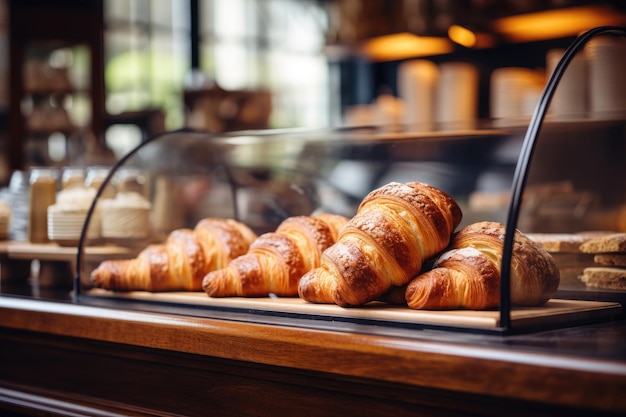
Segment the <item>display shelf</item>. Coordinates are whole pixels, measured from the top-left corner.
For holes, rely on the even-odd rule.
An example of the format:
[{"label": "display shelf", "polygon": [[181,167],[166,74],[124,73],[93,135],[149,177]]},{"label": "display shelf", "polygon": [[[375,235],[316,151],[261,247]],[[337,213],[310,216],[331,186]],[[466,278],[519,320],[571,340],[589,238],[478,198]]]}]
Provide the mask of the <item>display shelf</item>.
[{"label": "display shelf", "polygon": [[[32,139],[56,132],[60,132],[67,136],[81,128],[90,130],[99,138],[104,131],[104,80],[103,23],[102,0],[94,0],[82,2],[71,1],[53,5],[37,0],[9,1],[9,54],[10,103],[9,128],[11,140],[8,144],[10,171],[23,170],[26,165],[34,163],[26,152]],[[88,97],[85,121],[79,126],[66,123],[60,126],[57,119],[51,119],[35,113],[39,104],[48,103],[51,98],[78,97]],[[87,56],[87,67],[78,76],[70,77],[69,73],[78,67],[78,62],[67,62],[51,59],[51,54],[63,49],[71,50],[75,56],[79,51]],[[44,156],[44,161],[36,161],[38,165],[53,163]],[[29,125],[29,119],[34,116],[36,120],[36,126]],[[32,106],[24,106],[24,101],[31,101]],[[64,103],[58,103],[62,108]]]}]

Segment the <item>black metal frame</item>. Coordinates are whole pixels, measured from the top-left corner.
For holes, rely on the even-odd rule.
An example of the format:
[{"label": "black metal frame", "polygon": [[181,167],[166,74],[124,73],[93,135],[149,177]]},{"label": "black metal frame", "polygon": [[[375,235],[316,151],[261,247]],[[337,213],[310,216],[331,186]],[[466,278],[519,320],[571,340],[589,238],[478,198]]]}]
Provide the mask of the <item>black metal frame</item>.
[{"label": "black metal frame", "polygon": [[521,149],[512,184],[512,194],[508,211],[501,269],[500,321],[503,332],[507,333],[513,330],[510,315],[511,305],[510,284],[511,260],[512,256],[514,236],[518,221],[523,193],[536,143],[538,137],[550,103],[560,81],[566,69],[576,54],[595,36],[605,33],[614,33],[626,37],[626,28],[610,26],[603,26],[589,30],[576,39],[566,51],[556,66],[545,87],[534,111]]},{"label": "black metal frame", "polygon": [[[509,205],[504,240],[501,273],[500,303],[499,307],[500,325],[492,329],[474,328],[416,323],[391,323],[384,321],[377,321],[337,317],[328,317],[311,314],[299,314],[231,309],[227,311],[222,308],[203,307],[146,301],[130,301],[132,305],[147,310],[207,317],[226,318],[232,320],[250,320],[251,314],[255,321],[273,323],[286,318],[293,321],[295,326],[309,325],[315,327],[326,327],[329,321],[336,323],[338,329],[350,323],[359,325],[376,326],[375,332],[386,331],[381,328],[388,327],[390,332],[401,330],[450,330],[475,333],[508,335],[530,331],[526,329],[515,328],[511,320],[511,301],[510,290],[511,260],[513,252],[514,233],[517,227],[523,193],[536,143],[551,100],[565,71],[575,55],[595,36],[608,33],[626,37],[626,28],[611,26],[603,26],[589,30],[576,39],[565,52],[548,81],[536,106],[524,139],[513,178],[511,199]],[[88,225],[97,201],[117,169],[120,167],[142,147],[168,133],[164,133],[149,138],[132,151],[119,160],[112,169],[99,190],[89,211],[80,238],[77,255],[75,283],[73,298],[74,303],[85,302],[89,304],[113,306],[118,302],[130,302],[121,298],[113,298],[106,300],[80,293],[80,274],[83,257],[83,251]],[[231,189],[234,206],[236,208],[236,185],[233,181]],[[200,133],[192,130],[183,129],[172,133]],[[570,325],[582,324],[577,322]]]}]

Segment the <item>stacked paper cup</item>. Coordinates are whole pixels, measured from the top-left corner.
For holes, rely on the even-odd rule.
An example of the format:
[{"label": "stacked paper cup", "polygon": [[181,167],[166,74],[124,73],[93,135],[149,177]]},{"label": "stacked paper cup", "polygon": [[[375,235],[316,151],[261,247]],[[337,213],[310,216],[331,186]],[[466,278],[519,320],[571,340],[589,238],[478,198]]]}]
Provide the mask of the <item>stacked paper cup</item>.
[{"label": "stacked paper cup", "polygon": [[520,119],[525,119],[531,116],[541,91],[543,83],[543,77],[535,71],[530,69],[517,67],[502,67],[494,70],[491,75],[490,88],[490,113],[495,123],[503,125],[513,123]]},{"label": "stacked paper cup", "polygon": [[436,120],[439,127],[445,130],[470,129],[475,127],[477,115],[478,85],[478,72],[476,67],[470,63],[460,62],[442,63],[439,68],[439,85],[436,103]]},{"label": "stacked paper cup", "polygon": [[405,122],[407,130],[414,131],[430,131],[434,129],[435,115],[435,103],[439,71],[437,65],[430,61],[417,59],[404,62],[398,66],[398,94],[405,104]]},{"label": "stacked paper cup", "polygon": [[593,39],[586,45],[585,50],[589,67],[589,99],[591,118],[623,118],[626,114],[626,40],[602,36]]},{"label": "stacked paper cup", "polygon": [[[587,68],[587,62],[584,53],[578,53],[569,64],[561,79],[552,99],[548,112],[550,116],[556,119],[569,119],[584,118],[588,111]],[[548,51],[546,58],[546,66],[547,74],[551,75],[565,52],[565,49],[553,49]]]}]

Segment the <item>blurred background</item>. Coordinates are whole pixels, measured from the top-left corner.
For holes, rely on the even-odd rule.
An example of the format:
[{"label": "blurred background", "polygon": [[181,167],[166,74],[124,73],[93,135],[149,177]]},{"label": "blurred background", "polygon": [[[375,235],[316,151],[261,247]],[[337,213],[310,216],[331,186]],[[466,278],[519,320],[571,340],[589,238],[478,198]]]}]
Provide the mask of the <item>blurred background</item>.
[{"label": "blurred background", "polygon": [[[110,164],[153,133],[187,127],[216,132],[246,129],[298,127],[316,128],[380,122],[380,116],[394,121],[404,93],[399,79],[403,63],[419,59],[441,66],[448,62],[472,64],[477,89],[472,117],[480,121],[494,119],[492,77],[499,68],[513,67],[526,69],[537,75],[530,99],[533,104],[545,77],[548,52],[567,47],[582,30],[601,25],[625,25],[626,8],[621,1],[419,0],[169,0],[0,0],[0,184],[8,184],[11,172],[37,165],[53,166]],[[452,79],[449,83],[453,95],[460,94]]]}]

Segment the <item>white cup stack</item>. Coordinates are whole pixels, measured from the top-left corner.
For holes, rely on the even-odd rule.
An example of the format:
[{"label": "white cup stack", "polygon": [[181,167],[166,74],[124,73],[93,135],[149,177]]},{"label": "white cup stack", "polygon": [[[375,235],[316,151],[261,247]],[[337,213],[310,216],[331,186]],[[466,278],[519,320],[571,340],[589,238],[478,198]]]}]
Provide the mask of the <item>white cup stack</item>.
[{"label": "white cup stack", "polygon": [[626,40],[619,38],[613,38],[606,36],[602,36],[593,39],[584,47],[589,67],[589,94],[590,114],[592,118],[603,119],[620,119],[626,117]]},{"label": "white cup stack", "polygon": [[518,67],[502,67],[494,70],[491,75],[490,84],[490,114],[496,125],[506,125],[513,124],[520,120],[526,120],[532,115],[543,86],[543,76],[531,69]]},{"label": "white cup stack", "polygon": [[433,130],[435,121],[435,104],[439,71],[437,65],[431,61],[420,59],[416,59],[401,63],[398,68],[398,94],[405,104],[405,124],[407,130],[420,132]]},{"label": "white cup stack", "polygon": [[[588,77],[587,62],[584,53],[578,53],[569,64],[564,73],[554,94],[547,113],[554,119],[578,119],[586,117],[588,110],[588,94],[587,81]],[[547,75],[551,75],[565,52],[565,49],[552,49],[548,51],[546,58],[546,65]]]},{"label": "white cup stack", "polygon": [[436,102],[436,120],[437,124],[441,129],[448,130],[455,130],[472,129],[476,126],[477,112],[478,90],[478,71],[476,67],[470,63],[460,62],[450,62],[439,65],[439,84]]}]

